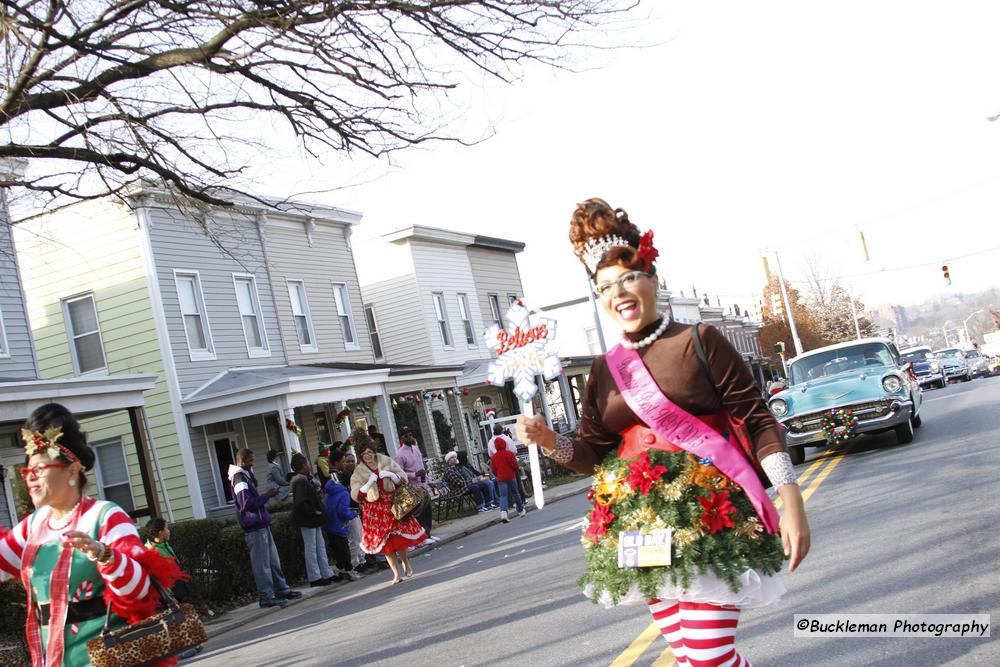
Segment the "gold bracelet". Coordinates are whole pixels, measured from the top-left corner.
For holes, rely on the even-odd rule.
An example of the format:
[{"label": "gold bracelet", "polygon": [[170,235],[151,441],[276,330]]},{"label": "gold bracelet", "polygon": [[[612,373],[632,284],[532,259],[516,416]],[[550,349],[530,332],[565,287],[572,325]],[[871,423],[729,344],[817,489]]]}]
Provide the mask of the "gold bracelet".
[{"label": "gold bracelet", "polygon": [[105,565],[113,561],[114,555],[114,551],[109,547],[101,543],[103,549],[101,553],[96,560],[97,564]]}]

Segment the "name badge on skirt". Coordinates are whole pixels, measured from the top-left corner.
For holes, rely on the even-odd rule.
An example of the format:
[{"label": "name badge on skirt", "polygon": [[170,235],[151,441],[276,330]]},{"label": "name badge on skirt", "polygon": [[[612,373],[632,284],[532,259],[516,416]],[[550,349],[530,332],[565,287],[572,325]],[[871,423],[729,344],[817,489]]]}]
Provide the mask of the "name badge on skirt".
[{"label": "name badge on skirt", "polygon": [[659,529],[620,531],[618,542],[618,564],[620,568],[654,567],[671,566],[672,527]]}]

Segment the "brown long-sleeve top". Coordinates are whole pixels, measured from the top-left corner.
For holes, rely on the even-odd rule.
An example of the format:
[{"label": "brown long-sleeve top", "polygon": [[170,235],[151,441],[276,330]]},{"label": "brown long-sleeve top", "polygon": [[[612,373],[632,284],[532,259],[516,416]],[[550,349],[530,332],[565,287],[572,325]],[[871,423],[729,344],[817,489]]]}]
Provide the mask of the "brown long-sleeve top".
[{"label": "brown long-sleeve top", "polygon": [[[694,416],[717,414],[724,408],[733,416],[745,422],[755,446],[758,462],[773,453],[785,451],[785,445],[777,429],[777,425],[741,356],[718,330],[711,326],[699,325],[703,346],[722,402],[707,378],[695,351],[690,325],[671,322],[665,332],[650,345],[637,351],[659,387],[670,400]],[[621,441],[620,433],[632,426],[644,424],[630,409],[621,395],[608,369],[605,357],[600,355],[594,361],[585,391],[577,439],[573,440],[573,457],[566,467],[590,475],[609,453],[616,451]],[[638,340],[652,333],[662,321],[658,320],[641,331],[628,335],[631,340]]]}]

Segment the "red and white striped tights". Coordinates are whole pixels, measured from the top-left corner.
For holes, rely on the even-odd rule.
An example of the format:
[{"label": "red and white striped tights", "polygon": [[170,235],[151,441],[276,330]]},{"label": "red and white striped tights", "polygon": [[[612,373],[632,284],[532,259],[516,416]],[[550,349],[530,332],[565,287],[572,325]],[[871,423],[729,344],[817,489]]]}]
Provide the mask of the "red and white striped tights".
[{"label": "red and white striped tights", "polygon": [[673,651],[678,667],[751,667],[750,663],[735,650],[735,634],[740,612],[739,608],[700,603],[653,598],[648,604],[654,620]]}]

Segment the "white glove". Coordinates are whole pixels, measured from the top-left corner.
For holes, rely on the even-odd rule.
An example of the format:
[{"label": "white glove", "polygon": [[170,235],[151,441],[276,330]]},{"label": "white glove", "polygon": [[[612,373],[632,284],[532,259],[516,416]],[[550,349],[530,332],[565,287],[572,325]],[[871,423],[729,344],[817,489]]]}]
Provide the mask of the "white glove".
[{"label": "white glove", "polygon": [[379,473],[379,477],[384,479],[387,478],[391,479],[393,483],[398,484],[401,478],[395,473],[389,470],[381,470]]},{"label": "white glove", "polygon": [[372,473],[369,479],[361,488],[360,491],[367,493],[369,489],[377,483],[378,478],[379,477]]}]

